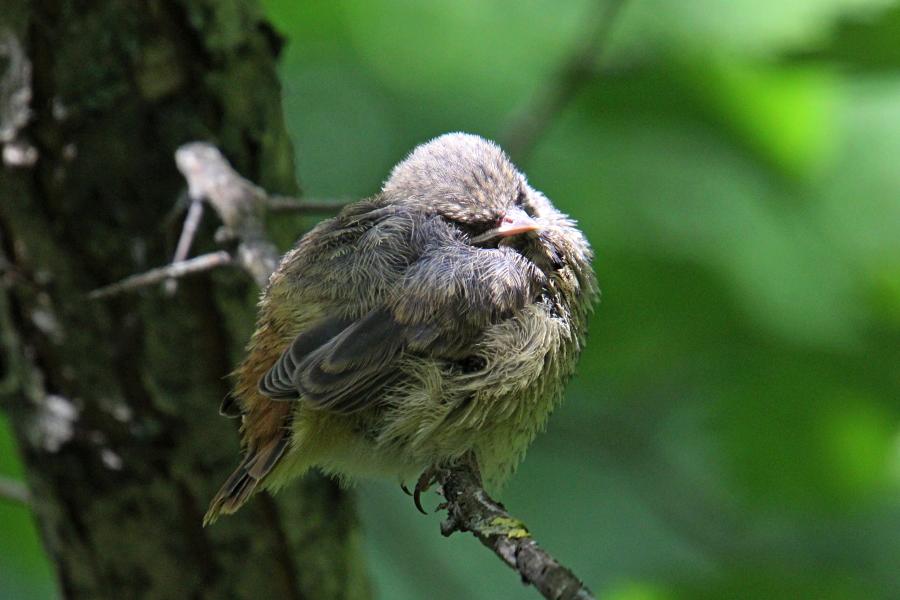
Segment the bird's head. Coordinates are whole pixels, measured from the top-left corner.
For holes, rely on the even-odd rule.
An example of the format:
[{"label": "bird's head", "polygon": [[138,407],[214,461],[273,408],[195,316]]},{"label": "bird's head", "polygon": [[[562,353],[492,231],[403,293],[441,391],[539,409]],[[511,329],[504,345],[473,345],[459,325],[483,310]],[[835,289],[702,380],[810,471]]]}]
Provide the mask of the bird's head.
[{"label": "bird's head", "polygon": [[558,211],[542,193],[532,188],[499,146],[476,135],[449,132],[415,148],[408,157],[395,167],[381,190],[385,198],[391,204],[409,205],[438,214],[465,233],[470,244],[485,247],[511,246],[534,261],[544,271],[557,268],[562,264],[587,265],[591,258],[590,248],[573,221]]},{"label": "bird's head", "polygon": [[384,196],[392,203],[412,205],[438,214],[457,225],[473,239],[487,236],[493,230],[497,238],[539,230],[540,226],[526,201],[531,190],[524,177],[515,167],[500,147],[474,134],[452,133],[443,135],[417,147],[407,158],[395,167],[383,188]]}]

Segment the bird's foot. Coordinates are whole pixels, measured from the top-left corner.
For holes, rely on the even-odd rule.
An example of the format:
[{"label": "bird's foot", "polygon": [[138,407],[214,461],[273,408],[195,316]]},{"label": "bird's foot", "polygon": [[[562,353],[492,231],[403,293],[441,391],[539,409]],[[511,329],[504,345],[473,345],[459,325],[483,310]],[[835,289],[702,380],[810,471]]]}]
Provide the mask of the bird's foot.
[{"label": "bird's foot", "polygon": [[438,470],[434,467],[430,467],[422,473],[417,482],[412,495],[413,497],[416,508],[423,514],[429,514],[423,508],[421,502],[421,496],[422,492],[428,491],[432,485],[436,482]]}]

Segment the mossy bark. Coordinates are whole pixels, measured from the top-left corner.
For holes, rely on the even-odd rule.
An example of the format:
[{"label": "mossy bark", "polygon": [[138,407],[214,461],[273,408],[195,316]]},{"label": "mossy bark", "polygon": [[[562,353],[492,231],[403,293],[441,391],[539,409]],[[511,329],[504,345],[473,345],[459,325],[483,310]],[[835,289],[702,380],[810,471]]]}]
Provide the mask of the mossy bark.
[{"label": "mossy bark", "polygon": [[[205,504],[239,459],[235,423],[219,417],[216,410],[228,387],[226,378],[251,330],[257,291],[242,273],[224,271],[183,281],[173,298],[156,289],[97,302],[85,299],[88,291],[169,260],[179,223],[167,218],[184,185],[172,159],[176,147],[200,138],[217,144],[242,174],[273,192],[296,193],[290,144],[284,128],[274,62],[280,42],[252,0],[75,1],[7,0],[0,23],[20,40],[32,65],[31,120],[19,135],[38,151],[35,164],[0,168],[0,405],[9,417],[18,438],[41,531],[66,598],[364,598],[370,595],[361,557],[359,531],[351,499],[328,480],[310,477],[274,499],[262,494],[237,515],[205,530],[200,526]],[[210,243],[212,225],[201,231],[201,245]]]}]

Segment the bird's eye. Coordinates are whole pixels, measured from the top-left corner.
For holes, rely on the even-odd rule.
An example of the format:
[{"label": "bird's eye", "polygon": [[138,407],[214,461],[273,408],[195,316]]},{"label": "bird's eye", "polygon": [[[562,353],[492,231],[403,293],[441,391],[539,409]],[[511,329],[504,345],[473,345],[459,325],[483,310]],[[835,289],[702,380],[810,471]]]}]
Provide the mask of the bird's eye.
[{"label": "bird's eye", "polygon": [[486,220],[488,221],[470,222],[453,221],[457,227],[471,238],[483,234],[499,225],[499,220]]},{"label": "bird's eye", "polygon": [[[472,240],[480,238],[491,230],[497,228],[500,224],[500,218],[475,221],[451,221],[452,225],[459,231],[465,234],[468,243],[473,244]],[[479,241],[476,245],[481,248],[496,248],[501,238],[499,237],[493,237],[483,241]]]},{"label": "bird's eye", "polygon": [[536,215],[534,210],[530,203],[526,203],[527,195],[524,189],[520,189],[516,198],[515,202],[515,206],[522,208],[527,215],[531,217],[535,217]]}]

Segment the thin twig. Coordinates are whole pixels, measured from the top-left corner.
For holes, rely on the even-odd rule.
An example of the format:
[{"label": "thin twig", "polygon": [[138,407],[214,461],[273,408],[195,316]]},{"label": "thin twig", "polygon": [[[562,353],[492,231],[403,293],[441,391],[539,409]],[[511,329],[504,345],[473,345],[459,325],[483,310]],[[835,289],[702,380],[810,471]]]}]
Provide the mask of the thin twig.
[{"label": "thin twig", "polygon": [[203,212],[203,204],[201,199],[191,199],[187,213],[172,262],[174,263],[183,261],[186,259],[200,223]]},{"label": "thin twig", "polygon": [[[186,260],[192,243],[198,229],[203,213],[203,206],[202,199],[191,198],[181,232],[172,261],[172,265]],[[165,292],[171,295],[177,290],[177,279],[171,278],[165,282]]]},{"label": "thin twig", "polygon": [[348,200],[336,199],[294,198],[285,196],[276,195],[267,197],[267,209],[273,212],[292,212],[315,213],[333,213],[338,211],[349,202]]},{"label": "thin twig", "polygon": [[264,222],[267,196],[263,190],[238,174],[215,146],[204,142],[193,142],[179,147],[175,154],[176,164],[188,183],[189,208],[176,251],[175,258],[186,255],[202,214],[200,202],[205,200],[216,212],[224,224],[216,239],[232,239],[238,242],[234,255],[221,251],[186,260],[180,261],[133,276],[91,292],[88,298],[97,299],[165,281],[169,281],[222,266],[236,264],[248,273],[260,287],[264,286],[279,260],[279,250],[265,237]]},{"label": "thin twig", "polygon": [[223,223],[225,233],[239,243],[235,253],[235,263],[248,273],[260,287],[264,287],[278,263],[280,253],[273,243],[269,241],[265,233],[264,221],[268,197],[265,191],[237,173],[218,149],[211,144],[204,142],[191,142],[178,148],[175,154],[176,164],[188,183],[189,195],[193,198],[202,198],[215,210]]},{"label": "thin twig", "polygon": [[515,160],[523,160],[553,120],[594,76],[603,51],[606,46],[612,26],[626,0],[603,0],[598,7],[597,15],[590,19],[590,26],[570,56],[564,61],[546,84],[535,95],[510,121],[500,136],[501,144]]},{"label": "thin twig", "polygon": [[469,531],[510,567],[519,573],[524,583],[531,584],[546,598],[554,600],[594,600],[593,594],[570,570],[559,563],[534,540],[524,523],[510,514],[503,506],[491,498],[483,488],[476,468],[465,464],[451,468],[445,468],[438,471],[437,480],[441,485],[445,499],[442,508],[446,509],[448,516],[441,526],[442,534],[448,536],[457,531]]},{"label": "thin twig", "polygon": [[6,477],[0,476],[0,499],[21,504],[30,504],[30,494],[25,484]]},{"label": "thin twig", "polygon": [[94,290],[87,295],[91,299],[98,299],[115,295],[124,292],[159,283],[169,279],[181,278],[190,275],[233,264],[234,260],[227,251],[217,251],[190,259],[147,271],[143,273],[131,276],[116,283]]}]

